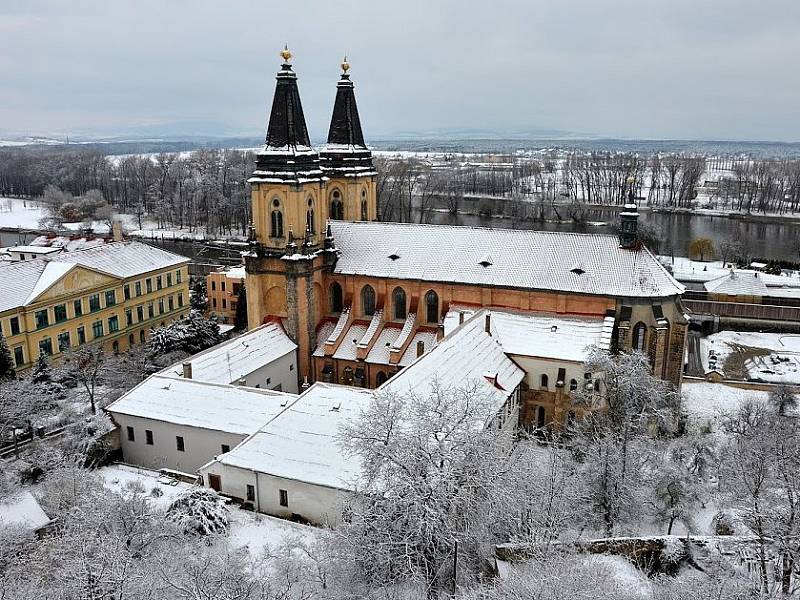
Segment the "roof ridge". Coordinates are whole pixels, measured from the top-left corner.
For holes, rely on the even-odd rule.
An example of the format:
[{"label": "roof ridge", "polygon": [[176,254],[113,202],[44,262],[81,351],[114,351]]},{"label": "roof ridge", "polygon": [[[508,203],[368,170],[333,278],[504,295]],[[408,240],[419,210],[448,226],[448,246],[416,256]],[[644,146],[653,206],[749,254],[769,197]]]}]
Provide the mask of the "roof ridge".
[{"label": "roof ridge", "polygon": [[555,236],[572,236],[589,237],[591,236],[617,238],[616,234],[610,233],[587,233],[573,232],[547,231],[531,229],[513,229],[501,227],[489,227],[470,225],[437,224],[431,223],[413,223],[389,221],[347,221],[331,220],[331,222],[351,226],[369,226],[373,225],[381,227],[386,226],[398,226],[414,228],[435,228],[463,230],[499,231],[503,232],[525,234],[543,234]]}]

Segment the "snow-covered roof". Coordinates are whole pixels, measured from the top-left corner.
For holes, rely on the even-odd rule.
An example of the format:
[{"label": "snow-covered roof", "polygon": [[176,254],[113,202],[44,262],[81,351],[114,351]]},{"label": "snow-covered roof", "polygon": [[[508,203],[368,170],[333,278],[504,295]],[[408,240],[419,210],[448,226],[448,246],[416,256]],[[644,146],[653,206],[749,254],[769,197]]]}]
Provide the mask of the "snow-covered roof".
[{"label": "snow-covered roof", "polygon": [[6,498],[0,498],[0,527],[5,526],[16,526],[35,531],[49,524],[51,520],[43,510],[38,502],[30,492],[23,491]]},{"label": "snow-covered roof", "polygon": [[233,383],[293,351],[298,347],[288,336],[279,323],[270,322],[192,356],[165,369],[162,373],[180,376],[183,374],[183,363],[190,362],[192,367],[192,379],[212,383]]},{"label": "snow-covered roof", "polygon": [[[22,306],[32,301],[57,280],[52,278],[59,272],[63,275],[69,269],[63,266],[49,267],[54,264],[81,266],[107,274],[113,277],[124,278],[132,277],[172,266],[180,265],[190,262],[188,258],[138,242],[116,242],[77,251],[55,254],[43,259],[4,264],[0,268],[0,279],[3,283],[3,292],[0,296],[0,312]],[[36,290],[37,294],[31,295]]]},{"label": "snow-covered roof", "polygon": [[424,397],[434,393],[437,388],[443,390],[465,390],[474,388],[476,394],[482,395],[495,410],[499,410],[524,377],[525,372],[508,357],[500,343],[499,336],[485,333],[485,315],[489,311],[480,311],[455,331],[441,340],[435,348],[413,362],[391,378],[378,389],[403,396],[412,394]]},{"label": "snow-covered roof", "polygon": [[498,336],[503,350],[508,354],[576,362],[582,362],[586,359],[588,346],[596,346],[604,350],[610,349],[614,321],[614,317],[596,318],[583,318],[546,315],[494,309],[488,311],[491,316],[492,333]]},{"label": "snow-covered roof", "polygon": [[338,436],[341,425],[358,418],[372,399],[372,390],[317,382],[303,393],[278,416],[263,426],[228,453],[218,457],[215,462],[288,479],[341,489],[350,490],[361,473],[361,465],[358,458],[345,453],[338,443]]},{"label": "snow-covered roof", "polygon": [[[620,248],[618,238],[612,235],[567,233],[381,222],[355,222],[331,221],[332,233],[340,255],[335,267],[336,274],[441,282],[448,282],[527,289],[537,289],[620,297],[666,297],[680,294],[685,290],[645,247],[636,250]],[[492,257],[486,267],[485,257]],[[581,270],[573,269],[580,262]]]},{"label": "snow-covered roof", "polygon": [[224,272],[227,278],[230,278],[240,280],[246,278],[246,274],[245,265],[239,266],[226,268]]},{"label": "snow-covered roof", "polygon": [[731,270],[728,274],[713,280],[705,282],[704,286],[707,291],[717,294],[753,296],[767,296],[769,293],[767,286],[757,272],[738,272]]},{"label": "snow-covered roof", "polygon": [[134,416],[174,424],[244,435],[248,435],[256,431],[261,425],[281,412],[287,404],[297,398],[295,394],[238,386],[224,385],[158,374],[150,377],[107,407],[106,410],[112,414]]},{"label": "snow-covered roof", "polygon": [[9,252],[24,253],[45,255],[59,252],[63,249],[56,247],[32,246],[26,245],[17,246],[11,247],[7,249]]}]

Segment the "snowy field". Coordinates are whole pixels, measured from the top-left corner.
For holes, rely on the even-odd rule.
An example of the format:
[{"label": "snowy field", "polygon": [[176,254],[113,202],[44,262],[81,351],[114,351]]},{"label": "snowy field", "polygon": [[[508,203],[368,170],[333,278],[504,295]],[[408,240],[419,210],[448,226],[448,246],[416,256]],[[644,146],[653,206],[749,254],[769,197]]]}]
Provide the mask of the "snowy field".
[{"label": "snowy field", "polygon": [[44,217],[44,212],[37,202],[27,199],[26,200],[15,198],[0,198],[0,227],[7,228],[14,228],[33,229],[38,228],[40,219]]},{"label": "snowy field", "polygon": [[[311,543],[320,531],[316,528],[261,514],[242,510],[236,506],[230,505],[230,526],[228,538],[231,545],[238,548],[247,547],[253,555],[259,553],[267,547],[273,548],[289,540],[298,540]],[[126,465],[115,464],[103,467],[97,471],[103,477],[106,487],[116,492],[123,494],[136,488],[143,489],[154,506],[165,510],[175,497],[193,486],[188,484],[160,477],[158,472]],[[150,494],[155,489],[161,490],[161,496]]]},{"label": "snowy field", "polygon": [[728,378],[746,378],[750,380],[774,383],[800,384],[800,335],[771,333],[723,331],[700,339],[701,360],[704,370],[719,369]]},{"label": "snowy field", "polygon": [[763,402],[767,402],[768,392],[764,391],[742,389],[718,383],[684,381],[682,388],[683,405],[689,419],[690,427],[697,430],[703,429],[718,430],[720,424],[725,415],[734,413],[746,402],[752,400]]}]

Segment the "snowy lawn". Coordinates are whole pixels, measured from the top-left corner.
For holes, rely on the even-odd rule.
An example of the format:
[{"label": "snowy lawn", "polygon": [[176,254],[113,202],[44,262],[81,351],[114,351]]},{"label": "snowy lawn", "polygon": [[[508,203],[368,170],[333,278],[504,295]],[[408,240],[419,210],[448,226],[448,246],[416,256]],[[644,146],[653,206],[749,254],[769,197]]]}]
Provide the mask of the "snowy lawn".
[{"label": "snowy lawn", "polygon": [[[287,539],[292,539],[310,543],[320,533],[319,529],[258,513],[243,510],[234,505],[229,505],[230,516],[229,543],[236,548],[247,547],[252,554],[259,554],[267,545],[273,549]],[[114,464],[99,468],[98,473],[103,477],[106,487],[119,493],[124,493],[134,486],[141,484],[155,506],[165,510],[175,497],[192,487],[190,484],[178,482],[174,485],[162,482],[158,472],[146,469],[120,464]],[[162,492],[161,496],[149,495],[154,488]]]},{"label": "snowy lawn", "polygon": [[712,368],[721,369],[726,378],[737,379],[747,379],[772,383],[800,384],[800,335],[771,333],[724,331],[707,336],[700,340],[701,361],[705,370]]},{"label": "snowy lawn", "polygon": [[0,227],[11,228],[38,229],[39,225],[39,220],[45,216],[43,210],[38,203],[30,199],[6,198],[0,198]]}]

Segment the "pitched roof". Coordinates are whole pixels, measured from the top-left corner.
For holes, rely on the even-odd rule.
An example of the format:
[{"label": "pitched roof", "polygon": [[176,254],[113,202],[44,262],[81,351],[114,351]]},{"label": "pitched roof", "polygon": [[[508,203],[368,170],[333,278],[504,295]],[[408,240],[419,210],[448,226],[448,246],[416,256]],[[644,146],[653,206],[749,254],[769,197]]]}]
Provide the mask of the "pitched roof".
[{"label": "pitched roof", "polygon": [[239,386],[217,384],[157,374],[150,377],[107,407],[109,413],[145,418],[174,424],[244,435],[252,434],[264,423],[278,414],[298,396],[293,394]]},{"label": "pitched roof", "polygon": [[380,391],[395,393],[401,396],[412,394],[424,397],[433,393],[438,389],[462,390],[471,388],[486,399],[495,411],[500,409],[524,377],[525,372],[506,355],[498,337],[486,333],[484,325],[485,311],[480,311],[444,339],[429,352],[417,359],[379,387]]},{"label": "pitched roof", "polygon": [[647,249],[621,249],[616,235],[584,234],[382,222],[354,222],[332,221],[331,225],[336,247],[341,253],[334,269],[337,274],[358,275],[437,282],[559,291],[617,297],[666,297],[681,294],[685,288],[675,280]]},{"label": "pitched roof", "polygon": [[487,311],[491,318],[492,333],[497,335],[504,352],[514,355],[577,362],[582,362],[586,359],[588,346],[596,346],[604,350],[610,349],[614,321],[614,317],[596,318],[579,318],[537,314],[492,309]]},{"label": "pitched roof", "polygon": [[260,326],[234,338],[221,343],[164,369],[161,373],[182,376],[184,363],[189,362],[192,367],[192,379],[212,383],[235,383],[240,379],[295,350],[298,346],[288,337],[280,323],[271,322]]},{"label": "pitched roof", "polygon": [[52,522],[33,495],[27,491],[23,491],[6,498],[0,499],[0,527],[7,526],[16,526],[25,528],[27,530],[37,530]]},{"label": "pitched roof", "polygon": [[105,273],[113,277],[126,278],[189,262],[188,258],[139,242],[130,241],[105,244],[87,249],[61,253],[48,258],[7,264],[0,267],[0,278],[3,282],[4,289],[0,297],[0,312],[22,306],[31,302],[76,265]]},{"label": "pitched roof", "polygon": [[767,296],[771,294],[767,286],[757,272],[736,271],[732,270],[728,274],[713,280],[705,282],[704,286],[707,291],[718,294],[756,296]]},{"label": "pitched roof", "polygon": [[285,409],[281,414],[263,426],[228,453],[217,458],[216,462],[294,480],[341,489],[352,489],[352,485],[361,473],[361,465],[359,459],[346,453],[338,444],[338,435],[341,424],[357,418],[373,398],[371,390],[318,382],[314,384]]}]

